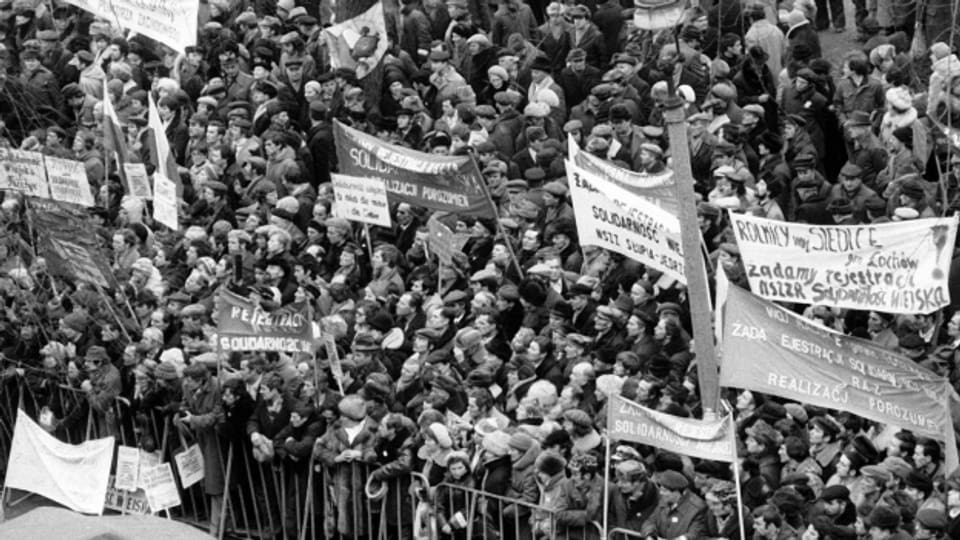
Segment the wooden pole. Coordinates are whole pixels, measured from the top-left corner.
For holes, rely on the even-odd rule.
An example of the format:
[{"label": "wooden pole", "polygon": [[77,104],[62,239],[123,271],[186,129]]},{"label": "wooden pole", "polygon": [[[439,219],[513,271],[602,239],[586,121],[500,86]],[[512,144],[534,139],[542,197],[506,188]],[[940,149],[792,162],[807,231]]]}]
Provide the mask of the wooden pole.
[{"label": "wooden pole", "polygon": [[680,215],[681,238],[691,315],[699,384],[704,418],[714,418],[719,402],[718,366],[716,358],[711,317],[709,287],[707,281],[703,257],[700,250],[701,238],[697,217],[694,188],[694,179],[691,170],[684,101],[672,96],[663,115],[667,126]]}]

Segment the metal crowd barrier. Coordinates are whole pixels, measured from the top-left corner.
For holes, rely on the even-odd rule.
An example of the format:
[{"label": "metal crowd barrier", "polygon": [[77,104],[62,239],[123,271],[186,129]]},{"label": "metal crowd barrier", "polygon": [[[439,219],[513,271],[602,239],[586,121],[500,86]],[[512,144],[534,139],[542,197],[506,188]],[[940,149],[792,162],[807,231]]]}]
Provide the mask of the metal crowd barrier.
[{"label": "metal crowd barrier", "polygon": [[[380,483],[368,481],[378,465],[353,462],[327,466],[312,456],[306,464],[277,459],[267,463],[256,462],[248,438],[232,441],[219,437],[219,459],[224,482],[221,511],[215,516],[202,481],[184,490],[178,474],[174,474],[182,504],[162,514],[216,533],[218,538],[306,540],[316,538],[331,540],[599,540],[604,538],[599,524],[591,521],[578,527],[558,527],[556,513],[529,502],[448,484],[430,487],[425,476],[416,472],[406,472]],[[92,411],[80,389],[62,385],[39,392],[21,377],[0,379],[0,467],[6,467],[18,407],[37,420],[44,406],[52,411],[57,421],[49,429],[54,436],[70,443],[113,435],[119,444],[160,452],[162,461],[174,463],[174,455],[186,448],[188,443],[175,427],[171,415],[149,410],[134,411],[127,399],[117,398],[107,413]],[[438,508],[453,509],[455,499],[463,504],[464,527],[446,535],[436,521]],[[522,519],[512,519],[504,515],[504,510],[513,506]],[[541,526],[534,533],[528,517],[535,516]],[[449,500],[438,500],[443,493]]]}]

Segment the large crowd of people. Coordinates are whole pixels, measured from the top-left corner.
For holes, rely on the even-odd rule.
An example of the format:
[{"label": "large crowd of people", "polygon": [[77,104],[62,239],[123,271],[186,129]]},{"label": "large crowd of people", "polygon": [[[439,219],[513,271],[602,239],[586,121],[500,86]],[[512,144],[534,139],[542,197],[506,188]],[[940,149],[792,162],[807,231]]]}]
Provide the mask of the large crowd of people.
[{"label": "large crowd of people", "polygon": [[[849,414],[744,391],[726,390],[738,424],[740,497],[730,466],[615,441],[605,457],[606,409],[614,394],[678,417],[701,416],[696,359],[692,352],[691,301],[683,287],[621,254],[579,243],[564,165],[569,137],[586,152],[630,171],[659,173],[671,168],[671,147],[689,144],[701,233],[712,260],[738,285],[748,286],[727,212],[816,224],[877,223],[946,215],[960,208],[960,152],[943,133],[960,124],[960,60],[946,40],[912,51],[913,3],[894,0],[860,1],[848,27],[842,1],[716,2],[708,8],[688,8],[680,25],[656,32],[635,28],[629,1],[405,0],[387,14],[387,52],[372,74],[332,66],[323,30],[343,7],[324,2],[213,0],[201,3],[197,45],[180,52],[123,30],[61,1],[0,0],[0,118],[4,145],[82,161],[96,199],[85,220],[118,285],[109,291],[48,271],[31,219],[31,201],[12,190],[3,193],[4,245],[0,339],[2,384],[25,387],[49,431],[60,436],[91,414],[106,433],[123,429],[115,403],[136,422],[160,413],[204,450],[206,492],[216,509],[226,490],[217,440],[238,444],[262,464],[284,464],[303,480],[311,458],[334,472],[336,523],[331,532],[356,536],[343,495],[362,488],[347,471],[355,463],[367,464],[375,480],[422,472],[436,493],[433,511],[441,538],[466,538],[459,486],[527,503],[503,510],[503,536],[548,538],[603,522],[655,539],[960,539],[960,477],[945,471],[942,444]],[[404,203],[391,205],[392,227],[365,227],[333,215],[334,121],[415,151],[474,156],[498,211],[496,219],[447,214],[439,218],[468,241],[442,266],[429,245],[431,210]],[[838,331],[873,341],[958,382],[960,313],[902,314],[790,306]],[[267,310],[301,309],[335,342],[340,369],[332,370],[328,349],[318,345],[316,353],[226,352],[217,347],[218,294],[227,288]],[[115,157],[157,170],[156,137],[165,137],[178,167],[181,202],[177,232],[154,221],[149,202],[129,195]],[[679,96],[687,114],[688,141],[667,140],[663,113]],[[857,47],[827,60],[819,31],[857,32]],[[122,125],[125,149],[105,145],[104,100],[110,101]],[[147,127],[151,93],[165,133]],[[65,388],[82,397],[74,407],[59,398]]]}]

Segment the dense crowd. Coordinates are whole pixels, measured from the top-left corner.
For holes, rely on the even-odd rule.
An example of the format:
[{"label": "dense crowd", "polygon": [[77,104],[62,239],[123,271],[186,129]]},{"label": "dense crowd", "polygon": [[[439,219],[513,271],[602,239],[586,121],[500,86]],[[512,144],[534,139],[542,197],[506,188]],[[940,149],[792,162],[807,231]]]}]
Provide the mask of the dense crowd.
[{"label": "dense crowd", "polygon": [[[328,2],[213,0],[201,3],[198,43],[181,53],[103,22],[61,1],[0,0],[0,114],[6,145],[82,161],[97,200],[88,221],[119,285],[108,292],[46,272],[24,196],[4,192],[2,378],[27,385],[51,432],[61,435],[91,414],[106,432],[120,430],[114,403],[138,422],[158,413],[173,415],[178,430],[202,446],[207,472],[203,487],[216,506],[225,489],[217,440],[244,445],[261,464],[280,464],[305,479],[311,457],[333,470],[339,494],[363,488],[351,483],[350,464],[369,464],[375,481],[419,471],[439,493],[434,511],[441,537],[465,538],[463,499],[452,495],[458,485],[509,497],[538,507],[511,506],[501,516],[507,536],[530,538],[586,530],[602,517],[606,407],[613,394],[679,417],[701,416],[689,315],[693,307],[683,287],[623,255],[579,243],[564,167],[568,136],[589,153],[631,171],[657,173],[670,168],[671,146],[689,143],[700,227],[710,257],[736,284],[747,286],[739,251],[729,231],[727,211],[814,224],[877,223],[943,215],[960,208],[960,154],[943,135],[943,126],[960,126],[960,60],[946,41],[910,52],[913,17],[902,1],[880,0],[855,8],[859,45],[834,64],[823,57],[818,31],[845,29],[842,2],[720,0],[708,9],[690,8],[676,29],[640,31],[621,2],[406,0],[387,14],[387,53],[372,74],[332,67],[322,29],[335,22]],[[740,531],[737,494],[730,466],[619,442],[611,447],[608,522],[650,538],[960,539],[960,477],[945,473],[940,443],[848,414],[731,389],[737,422],[745,531]],[[405,204],[391,205],[392,227],[368,227],[333,216],[334,120],[414,151],[475,157],[498,210],[497,220],[448,214],[439,218],[470,240],[443,266],[428,245],[430,210]],[[959,380],[960,313],[898,314],[790,306],[825,325],[895,350],[951,380]],[[216,348],[218,293],[225,288],[252,299],[265,309],[302,308],[335,342],[344,376],[335,376],[325,348],[311,354],[224,352]],[[126,195],[113,148],[104,149],[104,98],[112,102],[124,129],[125,159],[157,170],[155,137],[167,137],[183,193],[178,232],[153,221],[149,202]],[[668,141],[662,113],[678,95],[687,113],[689,141]],[[345,498],[338,498],[336,533],[356,535]],[[151,92],[166,133],[147,128]],[[72,408],[58,398],[66,387],[84,397]]]}]

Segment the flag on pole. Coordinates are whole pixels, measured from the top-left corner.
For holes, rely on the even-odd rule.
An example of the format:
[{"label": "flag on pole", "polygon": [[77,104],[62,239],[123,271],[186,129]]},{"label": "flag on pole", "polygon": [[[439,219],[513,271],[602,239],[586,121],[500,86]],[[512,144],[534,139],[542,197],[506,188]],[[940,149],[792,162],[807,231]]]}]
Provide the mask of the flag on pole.
[{"label": "flag on pole", "polygon": [[109,161],[111,154],[117,159],[117,171],[122,180],[127,192],[130,192],[129,188],[123,168],[124,163],[128,161],[128,151],[126,145],[126,141],[121,123],[111,102],[110,93],[107,86],[107,79],[103,80],[103,116],[104,146],[108,162],[106,167],[109,171]]},{"label": "flag on pole", "polygon": [[152,95],[148,94],[148,125],[152,134],[151,158],[156,159],[155,168],[155,174],[159,173],[165,178],[171,181],[176,185],[178,198],[182,193],[182,185],[180,181],[177,164],[172,154],[163,124]]}]

